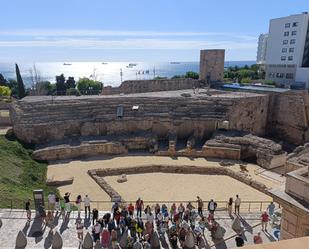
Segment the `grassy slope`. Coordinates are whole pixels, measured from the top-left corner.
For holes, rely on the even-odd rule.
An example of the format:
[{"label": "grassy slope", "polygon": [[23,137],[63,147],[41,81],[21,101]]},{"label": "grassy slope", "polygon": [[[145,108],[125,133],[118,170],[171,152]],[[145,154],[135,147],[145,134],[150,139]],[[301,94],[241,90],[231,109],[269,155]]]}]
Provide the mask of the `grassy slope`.
[{"label": "grassy slope", "polygon": [[4,135],[0,135],[0,207],[10,207],[10,199],[14,199],[13,205],[16,209],[18,207],[23,208],[23,201],[28,198],[32,199],[33,195],[32,193],[33,189],[44,189],[45,195],[52,191],[57,191],[56,189],[45,185],[47,169],[47,164],[34,161],[29,154],[32,152],[26,149],[17,141],[13,141],[7,140]]}]

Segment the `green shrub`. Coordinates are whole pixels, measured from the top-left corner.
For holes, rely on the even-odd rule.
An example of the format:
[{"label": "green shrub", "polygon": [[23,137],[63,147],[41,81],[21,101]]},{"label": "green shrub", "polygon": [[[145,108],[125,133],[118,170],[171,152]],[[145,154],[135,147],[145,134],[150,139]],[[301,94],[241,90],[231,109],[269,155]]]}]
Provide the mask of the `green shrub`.
[{"label": "green shrub", "polygon": [[5,86],[0,86],[0,96],[11,96],[11,89],[9,87]]}]

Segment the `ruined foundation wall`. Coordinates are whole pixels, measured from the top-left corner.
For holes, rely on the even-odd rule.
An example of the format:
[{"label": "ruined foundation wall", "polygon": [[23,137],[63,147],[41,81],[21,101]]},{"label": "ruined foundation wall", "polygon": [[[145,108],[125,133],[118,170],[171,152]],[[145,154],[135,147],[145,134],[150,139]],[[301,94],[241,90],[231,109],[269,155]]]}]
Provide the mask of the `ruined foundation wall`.
[{"label": "ruined foundation wall", "polygon": [[102,90],[103,95],[108,95],[124,93],[124,94],[139,93],[147,92],[166,91],[186,89],[191,89],[196,85],[198,84],[198,80],[197,80],[186,78],[182,79],[171,79],[149,80],[131,80],[125,81],[118,87],[114,87],[108,86],[103,88],[103,92]]},{"label": "ruined foundation wall", "polygon": [[269,135],[276,136],[291,143],[298,145],[303,144],[309,141],[309,96],[307,91],[288,91],[290,92],[279,94],[274,94],[270,95],[268,111],[267,132]]}]

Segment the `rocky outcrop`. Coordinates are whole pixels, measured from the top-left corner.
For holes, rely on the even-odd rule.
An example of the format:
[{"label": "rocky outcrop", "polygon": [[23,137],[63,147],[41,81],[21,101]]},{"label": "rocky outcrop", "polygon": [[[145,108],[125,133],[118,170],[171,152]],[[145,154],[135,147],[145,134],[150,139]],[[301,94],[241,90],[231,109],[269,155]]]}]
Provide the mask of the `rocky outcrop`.
[{"label": "rocky outcrop", "polygon": [[[220,150],[218,148],[222,148],[221,158],[240,159],[252,158],[256,158],[257,164],[262,167],[268,169],[277,167],[285,165],[286,161],[286,154],[283,150],[281,145],[271,140],[259,137],[254,135],[236,131],[230,131],[226,132],[216,132],[212,139],[208,140],[205,144],[205,148],[217,148],[218,152]],[[233,158],[232,151],[235,151],[235,153],[240,152],[239,157],[241,158]],[[225,149],[226,153],[223,153]]]}]

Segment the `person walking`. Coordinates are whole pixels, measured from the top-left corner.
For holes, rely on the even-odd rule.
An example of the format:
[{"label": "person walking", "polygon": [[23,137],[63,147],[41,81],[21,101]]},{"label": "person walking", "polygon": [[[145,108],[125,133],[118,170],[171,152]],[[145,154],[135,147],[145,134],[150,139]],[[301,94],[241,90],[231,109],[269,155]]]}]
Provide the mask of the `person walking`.
[{"label": "person walking", "polygon": [[261,233],[259,232],[254,236],[253,240],[254,244],[262,244],[263,242],[261,235]]},{"label": "person walking", "polygon": [[261,222],[262,227],[262,231],[265,231],[263,230],[267,231],[267,226],[269,219],[269,215],[267,214],[267,210],[266,212],[265,210],[261,216],[261,220],[262,224]]},{"label": "person walking", "polygon": [[128,212],[131,217],[133,217],[134,213],[134,205],[131,203],[130,203],[127,209],[128,209]]},{"label": "person walking", "polygon": [[28,199],[25,204],[25,208],[27,216],[27,222],[30,222],[31,220],[31,214],[30,203],[30,199]]},{"label": "person walking", "polygon": [[92,211],[92,225],[94,225],[95,220],[97,223],[98,219],[98,216],[99,214],[97,209],[95,207]]},{"label": "person walking", "polygon": [[107,228],[103,228],[103,230],[101,234],[101,244],[103,248],[103,249],[107,249],[109,248],[110,238],[110,233]]},{"label": "person walking", "polygon": [[198,214],[199,214],[201,218],[203,215],[203,205],[204,207],[203,201],[198,195],[197,197],[198,210]]},{"label": "person walking", "polygon": [[144,207],[144,204],[142,199],[140,198],[138,198],[136,202],[135,209],[136,207],[137,213],[137,217],[141,217],[142,215],[142,211]]},{"label": "person walking", "polygon": [[241,200],[239,196],[240,195],[236,195],[235,204],[235,214],[237,215],[238,214],[239,215],[240,208]]},{"label": "person walking", "polygon": [[55,200],[55,208],[57,215],[58,213],[58,211],[59,213],[61,209],[60,200],[60,199],[58,195],[56,195]]},{"label": "person walking", "polygon": [[95,222],[97,223],[94,225],[92,230],[94,241],[95,242],[100,239],[101,227],[101,226],[99,222]]},{"label": "person walking", "polygon": [[87,215],[87,210],[90,217],[90,206],[91,200],[87,194],[86,194],[84,198],[84,202],[85,214],[85,218]]},{"label": "person walking", "polygon": [[232,211],[233,199],[234,198],[230,197],[228,203],[228,213],[231,218],[233,218],[232,215]]}]

